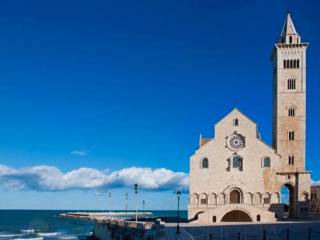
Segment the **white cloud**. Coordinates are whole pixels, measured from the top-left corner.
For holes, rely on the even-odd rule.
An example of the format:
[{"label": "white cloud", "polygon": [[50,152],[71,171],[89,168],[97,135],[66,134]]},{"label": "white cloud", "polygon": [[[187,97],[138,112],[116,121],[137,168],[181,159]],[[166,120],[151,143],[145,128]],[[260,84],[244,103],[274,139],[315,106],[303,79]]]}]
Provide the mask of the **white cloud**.
[{"label": "white cloud", "polygon": [[83,149],[79,150],[74,150],[70,152],[71,155],[82,156],[86,156],[87,155],[89,151],[88,150],[84,150]]},{"label": "white cloud", "polygon": [[186,191],[188,188],[188,183],[189,179],[187,174],[182,172],[174,172],[170,170],[162,168],[157,169],[133,167],[111,172],[102,171],[91,168],[79,168],[65,173],[56,167],[43,165],[17,169],[11,168],[0,164],[0,186],[5,189],[22,190],[47,191],[59,191],[75,189],[89,190],[90,189],[101,189],[127,187],[132,187],[134,183],[138,183],[141,188],[152,191],[171,190],[181,189]]},{"label": "white cloud", "polygon": [[316,181],[315,181],[311,179],[311,185],[314,186],[320,186],[320,180]]}]

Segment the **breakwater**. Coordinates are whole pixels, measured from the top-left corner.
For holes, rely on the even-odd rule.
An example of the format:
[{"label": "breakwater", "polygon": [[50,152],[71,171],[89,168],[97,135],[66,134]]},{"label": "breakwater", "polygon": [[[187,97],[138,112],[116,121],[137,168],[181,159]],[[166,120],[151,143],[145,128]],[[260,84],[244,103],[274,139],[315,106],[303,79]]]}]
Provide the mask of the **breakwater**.
[{"label": "breakwater", "polygon": [[139,222],[122,220],[110,219],[105,220],[97,220],[93,232],[93,237],[100,240],[111,240],[115,239],[124,240],[138,239],[149,240],[158,239],[162,236],[161,232],[164,228],[164,224],[161,223],[159,219],[153,222]]}]

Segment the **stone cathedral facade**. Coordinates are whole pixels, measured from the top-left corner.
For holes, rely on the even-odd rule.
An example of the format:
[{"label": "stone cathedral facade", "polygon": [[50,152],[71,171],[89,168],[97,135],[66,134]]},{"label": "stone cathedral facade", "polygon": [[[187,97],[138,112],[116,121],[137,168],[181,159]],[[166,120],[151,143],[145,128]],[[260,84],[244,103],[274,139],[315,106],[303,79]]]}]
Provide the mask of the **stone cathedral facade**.
[{"label": "stone cathedral facade", "polygon": [[[273,146],[269,146],[261,139],[256,123],[236,108],[214,125],[214,138],[200,138],[199,147],[190,158],[190,195],[188,209],[188,216],[190,221],[202,223],[229,222],[268,222],[283,218],[291,217],[300,218],[309,216],[310,210],[310,172],[305,170],[306,116],[306,51],[309,44],[302,41],[289,14],[286,19],[279,39],[272,52],[273,75]],[[289,191],[288,205],[281,203],[281,190],[284,186]]]}]

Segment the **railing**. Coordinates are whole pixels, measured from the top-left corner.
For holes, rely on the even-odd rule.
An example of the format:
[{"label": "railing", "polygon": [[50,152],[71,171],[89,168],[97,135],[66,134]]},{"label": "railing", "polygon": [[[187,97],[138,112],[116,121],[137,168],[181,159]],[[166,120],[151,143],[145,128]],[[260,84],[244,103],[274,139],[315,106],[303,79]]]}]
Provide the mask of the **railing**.
[{"label": "railing", "polygon": [[105,219],[101,220],[96,220],[98,223],[107,224],[123,227],[133,228],[140,229],[150,229],[153,227],[154,223],[155,222],[141,222],[129,221],[118,219]]}]

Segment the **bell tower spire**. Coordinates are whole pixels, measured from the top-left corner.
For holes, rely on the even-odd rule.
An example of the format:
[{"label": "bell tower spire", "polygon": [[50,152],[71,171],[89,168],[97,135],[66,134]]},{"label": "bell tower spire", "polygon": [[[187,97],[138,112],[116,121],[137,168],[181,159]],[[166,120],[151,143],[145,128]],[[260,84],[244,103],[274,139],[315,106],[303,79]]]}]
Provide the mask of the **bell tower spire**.
[{"label": "bell tower spire", "polygon": [[290,13],[288,13],[284,24],[283,27],[278,43],[291,44],[297,44],[301,43],[301,38],[296,29],[292,19]]}]

